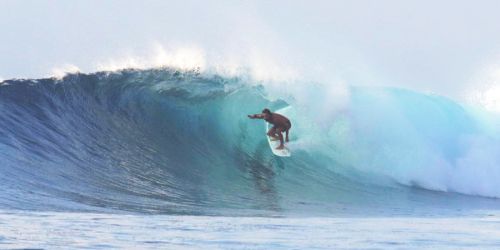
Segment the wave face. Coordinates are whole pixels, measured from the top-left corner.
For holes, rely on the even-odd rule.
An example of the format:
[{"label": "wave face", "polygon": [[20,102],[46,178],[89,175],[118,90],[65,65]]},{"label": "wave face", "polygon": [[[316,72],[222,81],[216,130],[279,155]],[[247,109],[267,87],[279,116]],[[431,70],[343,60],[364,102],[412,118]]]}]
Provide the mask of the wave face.
[{"label": "wave face", "polygon": [[[0,207],[5,209],[103,211],[123,211],[145,213],[216,214],[270,214],[295,213],[302,214],[413,213],[421,208],[450,209],[498,208],[500,203],[495,199],[486,199],[479,196],[500,197],[500,172],[499,139],[495,116],[464,107],[448,99],[392,88],[349,88],[349,103],[339,112],[332,113],[330,108],[311,110],[318,98],[294,103],[293,97],[287,101],[267,99],[265,87],[256,85],[246,80],[164,69],[156,69],[69,75],[61,79],[19,80],[4,81],[0,88]],[[276,110],[289,105],[293,106],[291,138],[292,158],[278,158],[273,156],[267,145],[262,122],[248,119],[247,114],[256,113],[266,107]]]}]

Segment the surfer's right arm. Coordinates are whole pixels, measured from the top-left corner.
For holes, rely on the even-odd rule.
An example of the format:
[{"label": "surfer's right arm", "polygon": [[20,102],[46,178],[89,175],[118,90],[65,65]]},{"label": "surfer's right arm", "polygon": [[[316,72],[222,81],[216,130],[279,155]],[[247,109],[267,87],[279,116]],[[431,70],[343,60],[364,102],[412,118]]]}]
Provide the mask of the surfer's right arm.
[{"label": "surfer's right arm", "polygon": [[249,115],[247,116],[251,119],[264,119],[264,114],[255,114],[251,115]]}]

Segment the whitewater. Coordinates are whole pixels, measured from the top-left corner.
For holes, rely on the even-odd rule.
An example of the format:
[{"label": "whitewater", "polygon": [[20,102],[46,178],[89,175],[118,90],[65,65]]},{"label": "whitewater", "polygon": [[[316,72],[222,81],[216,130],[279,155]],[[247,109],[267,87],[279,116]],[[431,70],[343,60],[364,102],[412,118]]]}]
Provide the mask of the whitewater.
[{"label": "whitewater", "polygon": [[[149,69],[127,69],[89,73],[74,73],[58,78],[4,80],[0,86],[0,248],[113,248],[118,247],[163,248],[183,247],[187,248],[276,249],[303,248],[369,248],[432,247],[456,249],[465,247],[494,248],[498,246],[500,195],[500,139],[498,115],[478,107],[470,106],[446,97],[399,88],[350,86],[331,88],[314,81],[295,82],[291,84],[272,84],[243,76],[227,76],[200,71],[164,67]],[[276,110],[290,105],[294,107],[290,145],[293,155],[289,158],[275,157],[268,147],[262,124],[246,117],[265,108]]]}]

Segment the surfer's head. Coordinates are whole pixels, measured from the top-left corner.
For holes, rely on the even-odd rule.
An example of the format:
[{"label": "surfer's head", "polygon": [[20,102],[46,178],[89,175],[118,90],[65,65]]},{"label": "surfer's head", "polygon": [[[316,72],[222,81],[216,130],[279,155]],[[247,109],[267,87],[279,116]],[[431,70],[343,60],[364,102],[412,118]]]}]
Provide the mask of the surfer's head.
[{"label": "surfer's head", "polygon": [[264,108],[266,109],[262,110],[262,113],[266,115],[266,119],[271,116],[272,113],[271,112],[268,108]]}]

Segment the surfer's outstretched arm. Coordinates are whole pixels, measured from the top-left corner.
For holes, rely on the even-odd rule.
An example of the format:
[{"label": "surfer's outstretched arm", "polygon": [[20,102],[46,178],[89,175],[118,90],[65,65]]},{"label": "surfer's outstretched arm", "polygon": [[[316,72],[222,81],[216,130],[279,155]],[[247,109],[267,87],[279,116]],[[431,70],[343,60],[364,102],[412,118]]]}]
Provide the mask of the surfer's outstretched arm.
[{"label": "surfer's outstretched arm", "polygon": [[249,118],[254,119],[264,119],[264,114],[255,114],[251,115],[248,115]]}]

